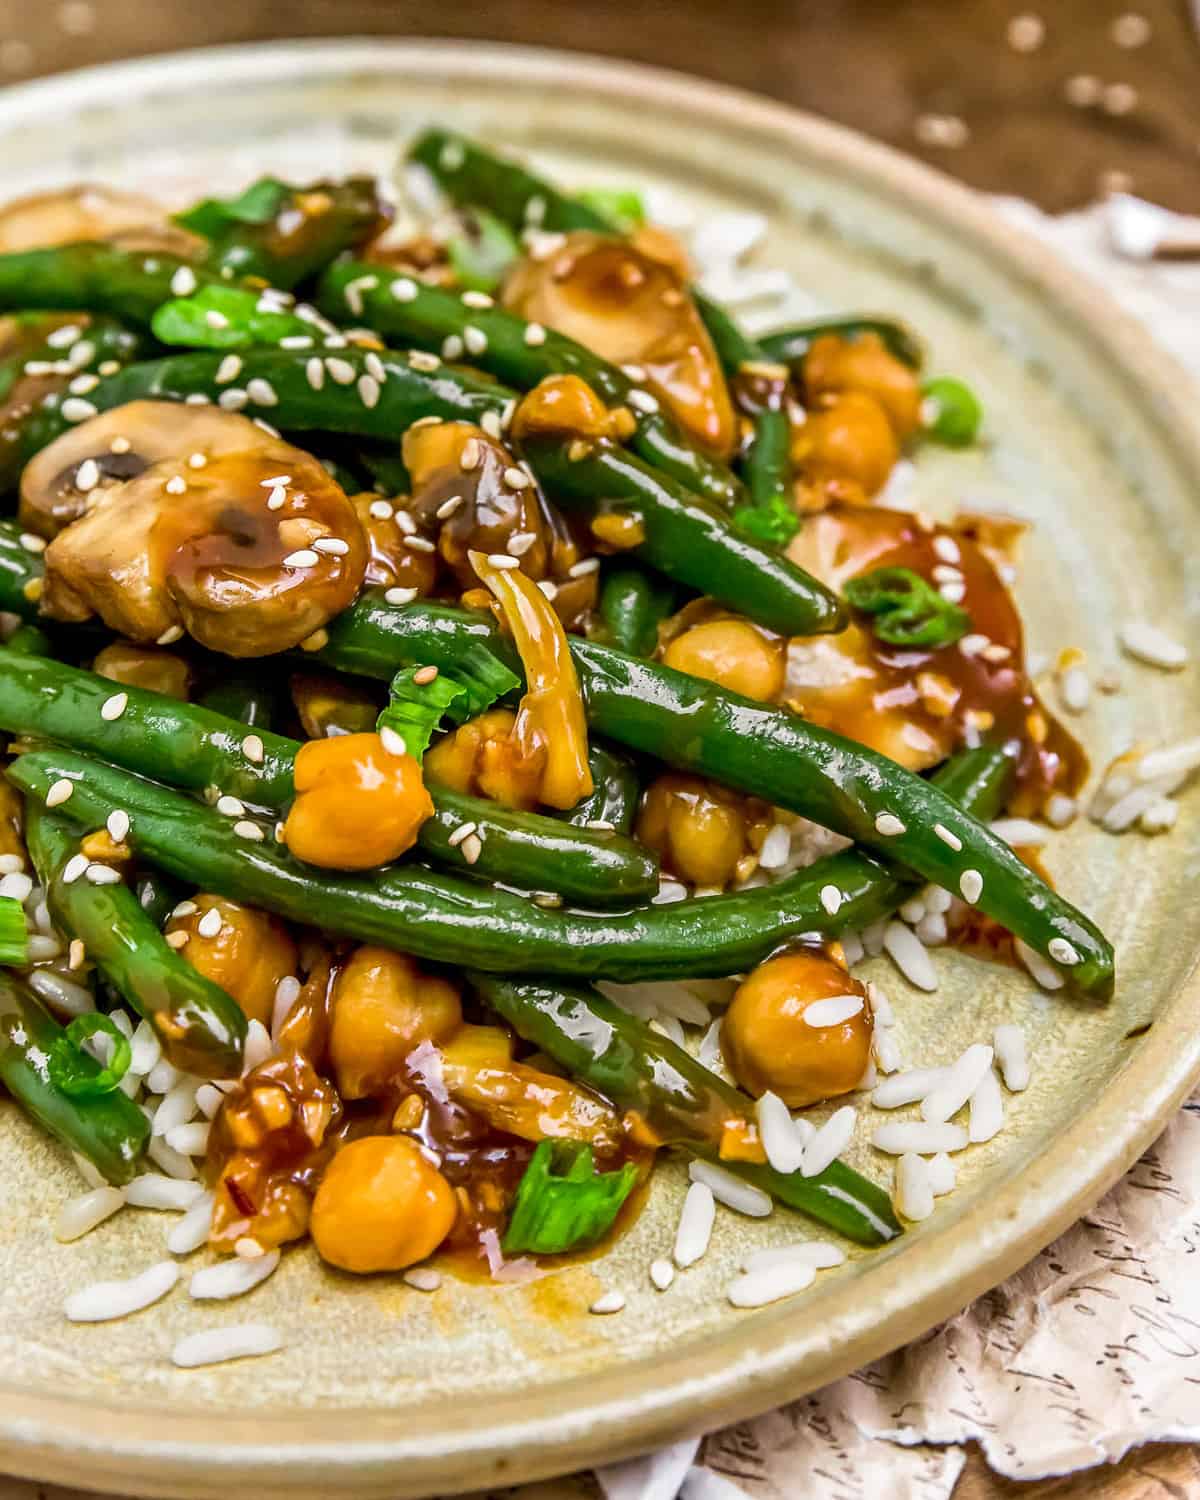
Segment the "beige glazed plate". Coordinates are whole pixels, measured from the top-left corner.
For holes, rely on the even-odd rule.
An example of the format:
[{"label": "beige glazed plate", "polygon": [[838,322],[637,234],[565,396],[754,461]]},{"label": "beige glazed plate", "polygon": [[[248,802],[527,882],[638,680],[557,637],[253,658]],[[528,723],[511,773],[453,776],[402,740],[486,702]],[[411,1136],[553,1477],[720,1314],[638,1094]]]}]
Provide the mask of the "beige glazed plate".
[{"label": "beige glazed plate", "polygon": [[[1151,1139],[1200,1071],[1199,904],[1188,897],[1200,844],[1200,792],[1166,838],[1109,837],[1082,819],[1049,847],[1048,863],[1062,889],[1105,927],[1118,948],[1118,996],[1104,1009],[1039,994],[1025,976],[944,953],[939,991],[920,995],[881,965],[909,1064],[944,1062],[1003,1019],[1019,1019],[1029,1035],[1035,1082],[1011,1102],[1006,1130],[960,1157],[960,1187],[900,1243],[823,1274],[806,1294],[757,1312],[736,1312],[722,1294],[744,1250],[812,1232],[783,1209],[764,1223],[721,1212],[709,1255],[659,1294],[646,1268],[670,1247],[683,1176],[675,1166],[660,1173],[645,1211],[611,1255],[522,1286],[446,1282],[430,1296],[390,1279],[344,1279],[297,1250],[248,1302],[191,1304],[182,1289],[153,1309],[114,1325],[68,1326],[60,1312],[67,1291],[163,1258],[164,1217],[128,1212],[73,1246],[53,1241],[58,1204],[79,1187],[73,1169],[5,1104],[0,1116],[0,1470],[152,1496],[412,1496],[486,1487],[611,1459],[771,1407],[913,1338],[1013,1271],[1093,1203]],[[900,312],[929,338],[934,369],[966,376],[987,407],[987,443],[966,454],[928,448],[918,456],[915,500],[939,515],[959,504],[1017,510],[1036,522],[1017,589],[1034,651],[1083,646],[1095,671],[1116,668],[1122,688],[1075,721],[1098,765],[1136,739],[1158,743],[1200,733],[1198,669],[1170,677],[1119,657],[1115,627],[1142,618],[1189,640],[1197,591],[1193,548],[1200,441],[1186,380],[1100,296],[998,222],[972,195],[925,169],[833,127],[731,91],[664,73],[542,52],[375,40],[217,50],[100,69],[13,91],[0,100],[0,189],[9,194],[87,177],[188,196],[196,186],[234,188],[265,168],[303,178],[364,168],[388,172],[412,127],[437,118],[527,151],[568,184],[657,184],[705,210],[761,210],[771,225],[757,262],[791,272],[805,312],[862,309]],[[288,1346],[273,1358],[192,1373],[173,1369],[168,1352],[181,1333],[249,1319],[279,1326]],[[891,1172],[860,1129],[854,1164],[881,1180]],[[608,1287],[626,1294],[622,1315],[590,1317],[587,1305]]]}]

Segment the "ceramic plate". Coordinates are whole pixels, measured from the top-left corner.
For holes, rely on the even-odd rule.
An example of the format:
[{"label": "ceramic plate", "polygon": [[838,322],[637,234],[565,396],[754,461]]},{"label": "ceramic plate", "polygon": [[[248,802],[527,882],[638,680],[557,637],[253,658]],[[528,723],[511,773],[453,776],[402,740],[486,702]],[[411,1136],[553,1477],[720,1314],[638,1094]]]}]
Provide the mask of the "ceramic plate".
[{"label": "ceramic plate", "polygon": [[[1023,975],[943,954],[939,991],[920,995],[884,970],[909,1062],[943,1062],[1002,1019],[1019,1019],[1029,1034],[1035,1077],[998,1138],[961,1156],[961,1187],[892,1249],[856,1256],[798,1298],[750,1314],[731,1309],[722,1292],[745,1249],[809,1232],[782,1209],[764,1224],[721,1212],[710,1253],[662,1295],[648,1282],[648,1264],[670,1246],[683,1183],[680,1169],[663,1169],[634,1228],[608,1256],[518,1287],[448,1281],[432,1296],[390,1279],[354,1280],[329,1273],[301,1250],[246,1304],[198,1307],[182,1293],[124,1323],[76,1328],[60,1314],[66,1291],[163,1257],[164,1218],[130,1212],[75,1245],[57,1246],[51,1230],[60,1201],[79,1187],[72,1169],[7,1105],[0,1108],[0,1466],[39,1477],[153,1496],[410,1496],[494,1485],[608,1460],[771,1407],[913,1338],[1018,1267],[1093,1202],[1152,1138],[1198,1073],[1200,992],[1190,978],[1200,942],[1200,904],[1187,896],[1200,845],[1200,795],[1192,794],[1170,836],[1111,838],[1082,820],[1054,842],[1047,858],[1056,880],[1115,940],[1120,970],[1116,1000],[1102,1008],[1040,995]],[[771,226],[758,261],[793,273],[797,308],[896,310],[928,336],[936,369],[968,377],[987,407],[987,444],[966,454],[924,449],[914,487],[920,504],[944,515],[957,503],[1015,509],[1036,521],[1018,588],[1034,651],[1082,646],[1095,669],[1116,668],[1122,685],[1077,721],[1097,763],[1135,739],[1160,742],[1200,732],[1200,673],[1166,675],[1119,658],[1116,625],[1141,617],[1187,640],[1197,588],[1194,532],[1200,449],[1187,381],[1106,300],[1000,223],[965,189],[841,130],[747,96],[665,73],[534,51],[376,40],[215,50],[94,70],[11,91],[0,102],[0,187],[8,193],[89,177],[185,195],[196,185],[236,187],[263,168],[300,176],[390,167],[411,128],[437,118],[527,151],[569,184],[654,183],[705,210],[762,210]],[[251,1317],[279,1325],[288,1347],[274,1358],[192,1373],[173,1370],[167,1354],[180,1333]],[[623,1315],[588,1316],[588,1303],[613,1286],[628,1297]],[[891,1165],[860,1145],[855,1164],[881,1178]]]}]

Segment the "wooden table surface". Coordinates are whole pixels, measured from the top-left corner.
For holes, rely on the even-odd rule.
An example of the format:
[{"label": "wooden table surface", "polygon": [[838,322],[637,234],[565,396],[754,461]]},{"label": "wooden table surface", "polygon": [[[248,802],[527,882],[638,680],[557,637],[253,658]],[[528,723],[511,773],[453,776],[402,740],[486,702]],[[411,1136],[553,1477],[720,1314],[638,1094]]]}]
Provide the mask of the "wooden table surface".
[{"label": "wooden table surface", "polygon": [[[0,0],[0,82],[15,82],[71,67],[190,46],[292,37],[363,34],[471,37],[538,43],[657,63],[753,89],[837,120],[904,149],[985,190],[1023,196],[1057,212],[1086,203],[1112,187],[1131,190],[1177,209],[1200,214],[1200,0],[839,0],[604,0],[588,7],[566,0],[508,0],[430,7],[415,0],[80,0]],[[1200,1500],[1200,1458],[1193,1448],[1171,1445],[1135,1452],[1114,1469],[1023,1485],[997,1479],[974,1449],[954,1500]]]}]

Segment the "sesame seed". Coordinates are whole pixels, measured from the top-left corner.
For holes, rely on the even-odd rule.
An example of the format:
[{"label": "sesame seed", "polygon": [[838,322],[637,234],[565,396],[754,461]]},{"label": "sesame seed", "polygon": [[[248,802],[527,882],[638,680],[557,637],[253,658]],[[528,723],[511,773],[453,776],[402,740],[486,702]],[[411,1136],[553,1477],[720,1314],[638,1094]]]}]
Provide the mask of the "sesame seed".
[{"label": "sesame seed", "polygon": [[49,808],[57,807],[69,800],[73,792],[73,783],[68,779],[60,778],[51,785],[45,797],[45,805]]},{"label": "sesame seed", "polygon": [[325,372],[323,361],[318,357],[314,356],[306,362],[306,379],[311,389],[319,391],[323,388]]},{"label": "sesame seed", "polygon": [[279,486],[288,486],[292,481],[292,476],[289,474],[281,474],[259,481],[259,487],[269,489],[273,489]]},{"label": "sesame seed", "polygon": [[317,564],[319,560],[318,554],[310,548],[301,548],[285,556],[282,565],[293,568],[309,567]]},{"label": "sesame seed", "polygon": [[223,410],[234,412],[241,411],[248,403],[249,398],[245,390],[232,387],[220,393],[217,404]]},{"label": "sesame seed", "polygon": [[439,506],[435,513],[437,519],[442,520],[448,519],[459,509],[464,502],[464,498],[461,494],[450,497]]},{"label": "sesame seed", "polygon": [[478,860],[482,852],[482,842],[476,833],[471,833],[463,842],[461,847],[464,859],[470,865],[474,865]]},{"label": "sesame seed", "polygon": [[19,538],[20,544],[25,551],[34,554],[43,552],[47,545],[46,540],[29,532],[22,532]]},{"label": "sesame seed", "polygon": [[53,331],[47,336],[46,343],[53,348],[66,348],[75,343],[81,337],[82,329],[77,324],[67,324]]},{"label": "sesame seed", "polygon": [[156,644],[165,646],[172,644],[182,638],[184,633],[182,626],[175,624],[163,631],[157,639]]},{"label": "sesame seed", "polygon": [[175,272],[170,281],[170,288],[173,294],[178,297],[186,297],[195,291],[197,286],[197,280],[193,270],[187,266],[181,266]]},{"label": "sesame seed", "polygon": [[279,339],[279,348],[289,350],[303,350],[312,348],[314,341],[311,335],[288,335]]},{"label": "sesame seed", "polygon": [[430,539],[415,535],[404,537],[404,545],[411,550],[426,553],[434,553],[435,545]]},{"label": "sesame seed", "polygon": [[347,304],[356,317],[361,317],[363,310],[363,293],[375,289],[378,285],[378,277],[374,275],[365,275],[347,282],[343,288],[343,295]]},{"label": "sesame seed", "polygon": [[524,221],[527,225],[534,226],[540,225],[544,220],[546,209],[546,202],[543,196],[533,195],[525,203],[523,214]]},{"label": "sesame seed", "polygon": [[439,153],[439,167],[443,170],[449,172],[457,171],[463,166],[465,159],[465,148],[461,142],[452,139],[446,141],[442,146]]},{"label": "sesame seed", "polygon": [[510,466],[504,470],[504,480],[511,488],[522,489],[531,487],[532,481],[527,473],[523,470],[514,466]]},{"label": "sesame seed", "polygon": [[215,383],[223,385],[236,379],[241,372],[243,363],[241,358],[235,354],[228,354],[222,359],[215,376]]},{"label": "sesame seed", "polygon": [[270,381],[257,377],[249,381],[246,388],[247,394],[255,404],[272,407],[278,404],[278,397]]},{"label": "sesame seed", "polygon": [[340,385],[350,385],[356,380],[356,369],[349,361],[333,356],[325,358],[325,367],[332,379]]},{"label": "sesame seed", "polygon": [[487,336],[482,330],[472,325],[467,325],[463,332],[463,341],[468,352],[477,355],[483,354],[488,346]]},{"label": "sesame seed", "polygon": [[189,934],[185,931],[177,931],[166,934],[165,939],[166,944],[173,949],[178,950],[185,946],[189,940]]},{"label": "sesame seed", "polygon": [[950,603],[959,604],[964,600],[966,591],[965,583],[961,581],[946,581],[939,586],[939,594]]},{"label": "sesame seed", "polygon": [[591,557],[582,560],[568,569],[568,576],[574,579],[580,578],[598,570],[600,566],[600,561],[598,557]]},{"label": "sesame seed", "polygon": [[461,301],[465,306],[477,309],[487,309],[494,306],[494,299],[485,292],[477,290],[467,290],[462,294]]},{"label": "sesame seed", "polygon": [[998,643],[991,643],[980,652],[981,657],[986,661],[993,664],[998,664],[1007,661],[1011,655],[1011,649]]},{"label": "sesame seed", "polygon": [[376,352],[372,350],[365,355],[364,364],[368,373],[381,384],[387,380],[387,372],[382,360]]},{"label": "sesame seed", "polygon": [[968,659],[981,654],[991,645],[990,638],[984,634],[973,633],[965,636],[959,641],[958,646],[960,653]]},{"label": "sesame seed", "polygon": [[463,471],[473,470],[479,463],[482,456],[481,444],[474,438],[470,438],[464,443],[460,457],[460,466]]},{"label": "sesame seed", "polygon": [[373,375],[365,374],[358,379],[357,386],[358,395],[365,408],[372,409],[377,405],[380,398],[380,386],[378,381]]},{"label": "sesame seed", "polygon": [[256,823],[246,820],[241,820],[234,824],[233,831],[239,837],[251,841],[261,841],[264,836],[262,828]]},{"label": "sesame seed", "polygon": [[247,759],[256,764],[264,762],[265,750],[261,737],[254,735],[249,735],[242,741],[242,749]]},{"label": "sesame seed", "polygon": [[70,422],[79,422],[89,419],[97,414],[97,409],[94,404],[80,397],[72,396],[63,401],[60,410],[64,419]]},{"label": "sesame seed", "polygon": [[578,462],[590,456],[593,450],[592,444],[585,440],[576,438],[571,440],[567,448],[567,457],[569,462]]},{"label": "sesame seed", "polygon": [[191,406],[206,406],[211,404],[211,397],[203,392],[194,392],[185,396],[183,404]]},{"label": "sesame seed", "polygon": [[551,580],[544,579],[537,582],[537,586],[547,600],[552,601],[557,597],[558,591],[558,586]]},{"label": "sesame seed", "polygon": [[217,799],[216,809],[221,815],[238,818],[244,816],[246,810],[242,801],[232,795],[224,794]]},{"label": "sesame seed", "polygon": [[208,461],[206,455],[201,452],[193,452],[188,459],[188,465],[193,469],[201,469],[206,467]]},{"label": "sesame seed", "polygon": [[413,676],[413,682],[417,685],[421,686],[429,684],[439,676],[439,668],[435,665],[427,665],[417,670]]},{"label": "sesame seed", "polygon": [[113,438],[110,444],[110,452],[120,455],[130,452],[132,446],[130,440],[126,437],[122,436],[118,436]]},{"label": "sesame seed", "polygon": [[509,540],[508,547],[510,555],[518,557],[522,556],[537,542],[537,535],[532,532],[518,532],[512,534]]},{"label": "sesame seed", "polygon": [[1027,13],[1015,16],[1009,21],[1006,34],[1008,44],[1012,50],[1021,53],[1032,53],[1040,48],[1045,38],[1045,24],[1041,17]]},{"label": "sesame seed", "polygon": [[494,568],[501,570],[512,570],[519,569],[520,565],[518,559],[503,553],[488,554],[487,562]]},{"label": "sesame seed", "polygon": [[325,537],[317,539],[313,543],[314,550],[328,555],[343,556],[349,553],[349,543],[339,538]]},{"label": "sesame seed", "polygon": [[950,582],[960,582],[964,580],[960,569],[947,563],[940,563],[933,566],[932,573],[934,581],[939,583]]},{"label": "sesame seed", "polygon": [[86,946],[82,940],[76,938],[71,940],[68,951],[68,967],[72,970],[77,970],[82,967],[86,956]]},{"label": "sesame seed", "polygon": [[587,821],[583,826],[592,831],[611,833],[616,831],[616,825],[609,820],[599,819],[593,819]]},{"label": "sesame seed", "polygon": [[959,852],[963,848],[961,839],[944,825],[939,823],[934,825],[934,833],[938,838],[955,852]]},{"label": "sesame seed", "polygon": [[440,361],[434,354],[425,351],[413,350],[407,355],[409,367],[417,371],[429,373],[438,370]]},{"label": "sesame seed", "polygon": [[35,602],[41,597],[44,587],[44,580],[39,577],[30,579],[22,586],[22,595],[31,602]]},{"label": "sesame seed", "polygon": [[477,822],[471,821],[462,824],[449,836],[447,842],[450,847],[456,847],[477,831]]},{"label": "sesame seed", "polygon": [[86,493],[97,485],[101,477],[99,466],[94,458],[88,458],[81,463],[76,472],[74,483],[75,488],[81,492]]},{"label": "sesame seed", "polygon": [[395,524],[404,535],[410,536],[416,533],[416,523],[411,514],[405,510],[394,510],[394,516]]},{"label": "sesame seed", "polygon": [[450,334],[444,340],[441,347],[442,358],[447,361],[454,361],[462,357],[464,349],[463,340],[458,335]]},{"label": "sesame seed", "polygon": [[108,697],[101,706],[100,713],[103,720],[111,722],[119,718],[125,711],[128,701],[128,695],[123,691]]},{"label": "sesame seed", "polygon": [[877,832],[884,836],[898,836],[906,832],[906,827],[900,819],[890,812],[882,812],[875,818],[874,825]]},{"label": "sesame seed", "polygon": [[279,431],[264,419],[258,416],[251,417],[252,423],[261,431],[273,438],[279,439],[281,435]]},{"label": "sesame seed", "polygon": [[945,535],[939,535],[934,538],[932,545],[934,552],[945,564],[957,564],[961,562],[961,551],[959,545],[952,537]]},{"label": "sesame seed", "polygon": [[368,508],[368,513],[371,518],[379,520],[391,519],[394,513],[394,506],[387,499],[378,499],[371,502]]},{"label": "sesame seed", "polygon": [[113,841],[118,844],[123,843],[129,834],[131,822],[128,812],[118,808],[110,813],[106,821],[106,828]]},{"label": "sesame seed", "polygon": [[836,886],[829,884],[822,887],[819,894],[820,903],[825,911],[831,916],[836,915],[842,903],[842,893]]},{"label": "sesame seed", "polygon": [[602,1295],[590,1305],[589,1312],[600,1315],[617,1313],[623,1310],[627,1304],[625,1298],[619,1291],[611,1290]]},{"label": "sesame seed", "polygon": [[212,938],[218,935],[222,926],[222,919],[220,911],[214,907],[210,907],[198,921],[196,930],[199,935],[206,938]]},{"label": "sesame seed", "polygon": [[100,384],[97,374],[86,373],[77,376],[70,381],[68,389],[72,394],[84,395],[89,393]]},{"label": "sesame seed", "polygon": [[165,491],[170,494],[177,495],[185,493],[187,488],[186,480],[181,476],[177,475],[168,480],[164,486]]},{"label": "sesame seed", "polygon": [[659,403],[653,395],[643,390],[635,389],[628,394],[628,404],[640,413],[648,415],[659,412]]},{"label": "sesame seed", "polygon": [[1113,41],[1117,46],[1127,50],[1141,47],[1149,40],[1151,33],[1150,23],[1145,16],[1130,11],[1115,18],[1110,27],[1110,34]]},{"label": "sesame seed", "polygon": [[500,414],[494,411],[486,411],[480,418],[480,427],[493,439],[499,440],[503,433],[503,425]]},{"label": "sesame seed", "polygon": [[118,373],[121,367],[120,362],[114,359],[110,359],[102,362],[97,368],[98,374],[105,377]]},{"label": "sesame seed", "polygon": [[77,853],[69,859],[63,869],[61,878],[65,884],[74,883],[87,869],[89,862],[86,856]]},{"label": "sesame seed", "polygon": [[983,889],[983,877],[977,870],[969,869],[963,872],[959,881],[959,890],[964,900],[973,905],[978,901]]},{"label": "sesame seed", "polygon": [[407,277],[402,277],[392,281],[389,288],[391,297],[396,301],[402,303],[414,301],[419,295],[419,285],[412,279]]},{"label": "sesame seed", "polygon": [[218,330],[223,330],[229,326],[229,320],[225,315],[214,309],[210,309],[205,312],[205,322],[211,329]]},{"label": "sesame seed", "polygon": [[652,1283],[658,1291],[666,1291],[674,1281],[675,1269],[671,1261],[665,1258],[659,1258],[652,1262],[649,1269],[649,1275]]},{"label": "sesame seed", "polygon": [[85,872],[85,877],[89,883],[100,885],[115,884],[120,882],[122,877],[119,871],[107,865],[100,863],[89,863]]},{"label": "sesame seed", "polygon": [[1136,107],[1138,100],[1137,90],[1127,82],[1115,82],[1104,87],[1101,100],[1101,107],[1105,113],[1114,116],[1122,116],[1128,114]]},{"label": "sesame seed", "polygon": [[283,508],[287,500],[287,491],[282,485],[273,490],[266,500],[267,508],[272,511],[276,511]]},{"label": "sesame seed", "polygon": [[410,587],[393,587],[386,590],[384,594],[385,601],[393,605],[406,605],[413,602],[418,596],[419,589]]},{"label": "sesame seed", "polygon": [[1079,953],[1069,941],[1060,937],[1054,937],[1048,944],[1047,952],[1051,958],[1062,965],[1069,966],[1078,964],[1080,960]]},{"label": "sesame seed", "polygon": [[394,728],[385,725],[379,732],[382,746],[387,753],[397,756],[405,756],[408,752],[406,741]]},{"label": "sesame seed", "polygon": [[193,901],[185,899],[179,902],[173,909],[171,915],[175,918],[180,918],[194,914],[198,909],[197,904]]}]

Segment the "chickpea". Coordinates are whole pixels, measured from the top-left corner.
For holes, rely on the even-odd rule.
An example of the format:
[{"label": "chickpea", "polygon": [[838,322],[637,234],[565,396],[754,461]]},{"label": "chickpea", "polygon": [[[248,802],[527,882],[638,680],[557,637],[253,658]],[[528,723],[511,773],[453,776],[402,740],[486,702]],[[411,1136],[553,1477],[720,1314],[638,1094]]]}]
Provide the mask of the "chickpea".
[{"label": "chickpea", "polygon": [[783,690],[785,678],[784,644],[744,619],[722,618],[698,624],[673,640],[664,654],[664,662],[669,666],[720,685],[730,690],[761,701],[775,701]]},{"label": "chickpea", "polygon": [[830,334],[816,339],[805,358],[804,369],[805,388],[810,401],[829,393],[855,391],[871,395],[885,411],[896,437],[902,441],[920,426],[921,393],[916,373],[889,352],[878,334],[865,332],[849,340]]},{"label": "chickpea", "polygon": [[93,661],[92,670],[99,675],[122,684],[147,689],[184,701],[188,699],[192,673],[188,663],[169,651],[119,640],[103,648]]},{"label": "chickpea", "polygon": [[[268,1028],[271,1023],[276,989],[280,980],[297,972],[297,950],[283,923],[266,912],[216,896],[199,892],[193,899],[197,910],[185,917],[172,917],[167,925],[167,933],[186,933],[187,941],[178,951],[197,971],[232,995],[250,1019],[257,1019]],[[198,926],[213,909],[221,916],[221,927],[214,937],[202,936]]]},{"label": "chickpea", "polygon": [[410,756],[387,751],[378,733],[362,733],[311,741],[302,746],[295,759],[294,779],[297,795],[284,826],[284,843],[301,860],[327,868],[353,870],[373,868],[389,863],[412,846],[423,823],[433,814],[433,804],[423,783],[421,765]]},{"label": "chickpea", "polygon": [[802,486],[801,500],[806,509],[819,509],[834,501],[863,505],[883,486],[899,457],[899,447],[885,411],[874,397],[863,392],[850,391],[822,398],[824,404],[810,411],[806,421],[794,431],[791,452],[793,460],[803,471],[809,486]]},{"label": "chickpea", "polygon": [[[796,952],[769,959],[746,978],[736,992],[722,1023],[721,1038],[723,1054],[737,1082],[755,1097],[773,1091],[791,1108],[799,1108],[849,1092],[858,1085],[870,1057],[873,1027],[865,987],[836,962],[818,953]],[[861,995],[864,1005],[857,1015],[837,1025],[816,1027],[804,1021],[805,1010],[816,1001],[838,995]]]},{"label": "chickpea", "polygon": [[723,886],[733,877],[738,863],[747,850],[747,822],[745,812],[735,795],[721,787],[690,775],[666,774],[653,782],[644,795],[637,823],[637,837],[657,854],[681,880],[701,886]]},{"label": "chickpea", "polygon": [[310,1229],[317,1251],[327,1263],[357,1274],[402,1270],[427,1258],[449,1234],[457,1217],[458,1201],[447,1179],[430,1163],[414,1140],[405,1136],[369,1136],[350,1142],[336,1155],[324,1174],[311,1209]]},{"label": "chickpea", "polygon": [[493,709],[468,722],[433,746],[424,757],[424,770],[429,779],[457,791],[486,797],[508,807],[530,810],[537,805],[544,767],[544,759],[526,757],[513,734],[516,717],[509,709]]},{"label": "chickpea", "polygon": [[399,1072],[407,1055],[422,1041],[442,1042],[462,1028],[460,997],[453,985],[441,978],[424,974],[410,956],[367,944],[356,949],[333,983],[329,1055],[340,1094],[345,1099],[358,1099],[382,1092]]}]

